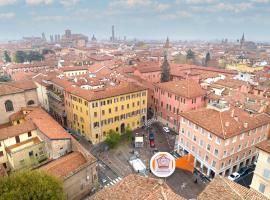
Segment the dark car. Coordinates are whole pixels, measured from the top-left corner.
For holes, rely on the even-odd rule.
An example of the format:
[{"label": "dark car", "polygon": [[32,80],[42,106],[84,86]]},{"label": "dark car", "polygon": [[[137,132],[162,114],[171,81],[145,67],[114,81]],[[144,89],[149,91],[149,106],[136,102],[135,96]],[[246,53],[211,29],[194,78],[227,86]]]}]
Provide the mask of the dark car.
[{"label": "dark car", "polygon": [[152,133],[149,133],[149,140],[154,140],[154,133],[150,132]]},{"label": "dark car", "polygon": [[243,176],[247,174],[251,171],[251,168],[247,167],[242,167],[244,168],[241,168],[238,172],[240,176]]},{"label": "dark car", "polygon": [[176,159],[180,157],[181,157],[180,154],[179,155],[176,151],[172,151],[170,154]]},{"label": "dark car", "polygon": [[155,147],[155,143],[154,140],[150,140],[150,147],[153,148]]}]

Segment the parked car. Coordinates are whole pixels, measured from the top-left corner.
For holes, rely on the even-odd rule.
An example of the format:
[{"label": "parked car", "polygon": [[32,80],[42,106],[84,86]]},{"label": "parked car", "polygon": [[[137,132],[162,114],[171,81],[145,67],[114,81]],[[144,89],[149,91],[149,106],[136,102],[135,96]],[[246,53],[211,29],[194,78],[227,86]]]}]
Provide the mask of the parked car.
[{"label": "parked car", "polygon": [[167,127],[163,127],[164,132],[166,133],[170,133],[170,129]]},{"label": "parked car", "polygon": [[241,176],[243,176],[247,174],[252,171],[252,169],[246,166],[246,167],[241,168],[238,172],[240,175]]},{"label": "parked car", "polygon": [[154,140],[150,140],[150,146],[151,148],[155,148],[155,144]]},{"label": "parked car", "polygon": [[176,151],[172,151],[170,154],[174,157],[175,157],[176,160],[178,158],[181,157],[180,154],[179,155]]},{"label": "parked car", "polygon": [[149,140],[154,140],[154,133],[150,132],[149,135]]},{"label": "parked car", "polygon": [[234,181],[238,179],[239,177],[240,179],[240,174],[237,172],[235,172],[230,175],[228,177],[229,180]]}]

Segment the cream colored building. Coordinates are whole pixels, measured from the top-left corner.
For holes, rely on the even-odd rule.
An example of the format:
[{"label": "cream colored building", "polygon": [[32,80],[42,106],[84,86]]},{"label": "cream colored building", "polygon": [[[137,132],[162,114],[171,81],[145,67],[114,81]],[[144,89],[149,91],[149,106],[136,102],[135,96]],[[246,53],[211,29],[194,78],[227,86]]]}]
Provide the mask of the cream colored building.
[{"label": "cream colored building", "polygon": [[256,169],[255,169],[251,185],[251,189],[252,188],[258,191],[263,194],[268,198],[270,198],[270,140],[264,142],[259,144],[257,147],[259,150],[259,154],[257,162]]}]

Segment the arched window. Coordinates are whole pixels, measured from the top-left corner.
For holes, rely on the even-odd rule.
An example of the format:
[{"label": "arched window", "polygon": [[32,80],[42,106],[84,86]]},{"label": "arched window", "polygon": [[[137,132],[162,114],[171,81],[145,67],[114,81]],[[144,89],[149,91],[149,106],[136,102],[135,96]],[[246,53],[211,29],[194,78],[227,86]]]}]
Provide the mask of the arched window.
[{"label": "arched window", "polygon": [[9,112],[14,110],[12,101],[8,100],[5,102],[5,106],[6,112]]},{"label": "arched window", "polygon": [[36,103],[32,100],[29,100],[27,103],[27,105],[32,105]]}]

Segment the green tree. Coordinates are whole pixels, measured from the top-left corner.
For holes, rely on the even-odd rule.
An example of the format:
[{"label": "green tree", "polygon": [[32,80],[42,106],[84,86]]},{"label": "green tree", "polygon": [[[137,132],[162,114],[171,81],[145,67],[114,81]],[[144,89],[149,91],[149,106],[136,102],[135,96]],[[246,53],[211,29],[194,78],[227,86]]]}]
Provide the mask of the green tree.
[{"label": "green tree", "polygon": [[190,48],[187,52],[186,58],[188,59],[186,60],[194,60],[195,58],[195,54]]},{"label": "green tree", "polygon": [[9,53],[6,51],[4,51],[4,61],[7,63],[11,62],[11,59]]},{"label": "green tree", "polygon": [[54,51],[50,49],[46,48],[42,49],[42,55],[50,54],[54,54]]},{"label": "green tree", "polygon": [[17,63],[22,63],[27,61],[27,54],[23,51],[16,51],[14,57],[14,61]]},{"label": "green tree", "polygon": [[33,171],[26,171],[16,172],[7,177],[0,178],[0,200],[12,200],[16,199],[25,200],[64,200],[63,183],[61,180],[42,171],[35,170]]},{"label": "green tree", "polygon": [[170,81],[170,67],[167,57],[167,55],[164,55],[164,60],[162,66],[161,65],[162,70],[161,75],[161,82],[166,82]]},{"label": "green tree", "polygon": [[119,142],[121,138],[119,133],[115,132],[114,130],[110,130],[107,134],[105,141],[105,142],[109,147],[111,149],[115,147],[116,147]]},{"label": "green tree", "polygon": [[124,132],[122,136],[121,136],[123,140],[125,140],[129,142],[133,141],[132,140],[132,131],[130,127],[127,127]]},{"label": "green tree", "polygon": [[27,55],[27,61],[31,62],[34,61],[40,61],[44,59],[43,55],[42,55],[38,52],[34,51],[30,51]]},{"label": "green tree", "polygon": [[205,66],[208,66],[208,63],[211,59],[210,53],[208,51],[205,58]]}]

